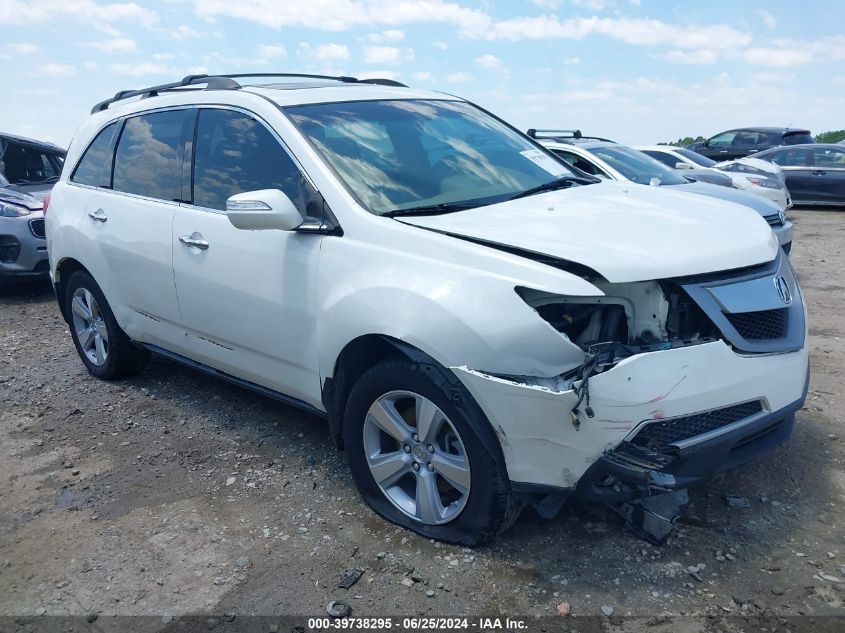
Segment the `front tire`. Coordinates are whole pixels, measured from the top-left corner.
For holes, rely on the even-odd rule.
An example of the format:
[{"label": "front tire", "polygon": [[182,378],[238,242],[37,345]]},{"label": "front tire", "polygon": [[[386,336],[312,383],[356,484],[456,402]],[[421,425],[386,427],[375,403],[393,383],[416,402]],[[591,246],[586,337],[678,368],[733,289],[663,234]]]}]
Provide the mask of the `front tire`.
[{"label": "front tire", "polygon": [[464,388],[435,379],[418,364],[409,360],[392,360],[380,363],[364,373],[351,389],[344,413],[344,441],[353,478],[366,503],[385,519],[429,538],[472,546],[490,541],[510,526],[522,508],[512,496],[502,454],[497,440],[480,410]]},{"label": "front tire", "polygon": [[111,380],[137,374],[143,370],[149,360],[150,354],[146,349],[135,346],[119,326],[102,291],[91,275],[83,271],[75,271],[69,278],[65,288],[65,313],[68,317],[71,334],[78,353],[89,372],[100,379]]}]

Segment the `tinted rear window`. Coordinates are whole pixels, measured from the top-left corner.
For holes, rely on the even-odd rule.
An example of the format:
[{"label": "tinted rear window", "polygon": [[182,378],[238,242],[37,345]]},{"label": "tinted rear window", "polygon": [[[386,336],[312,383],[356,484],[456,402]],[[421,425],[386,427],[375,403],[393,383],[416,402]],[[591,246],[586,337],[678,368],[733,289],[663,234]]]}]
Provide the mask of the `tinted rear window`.
[{"label": "tinted rear window", "polygon": [[115,160],[113,186],[114,190],[171,201],[181,199],[181,165],[178,151],[184,117],[184,112],[180,110],[148,114],[131,118],[127,120],[118,142]]},{"label": "tinted rear window", "polygon": [[807,132],[796,132],[792,133],[785,133],[783,136],[783,145],[792,145],[814,143],[815,141],[811,134]]},{"label": "tinted rear window", "polygon": [[[102,130],[91,143],[84,153],[71,178],[71,182],[94,186],[109,186],[112,156],[109,151],[113,134],[117,124],[113,123]],[[106,170],[107,160],[109,164]]]}]

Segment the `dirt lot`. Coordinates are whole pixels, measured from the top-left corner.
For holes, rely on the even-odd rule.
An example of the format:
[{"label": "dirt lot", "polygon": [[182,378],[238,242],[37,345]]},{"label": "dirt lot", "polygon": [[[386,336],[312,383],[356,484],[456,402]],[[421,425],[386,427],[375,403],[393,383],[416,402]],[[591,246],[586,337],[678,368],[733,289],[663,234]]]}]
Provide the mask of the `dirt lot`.
[{"label": "dirt lot", "polygon": [[[494,546],[473,550],[436,544],[383,522],[361,503],[349,478],[344,456],[330,446],[324,421],[157,358],[142,377],[108,385],[86,374],[47,286],[29,286],[0,292],[0,614],[323,614],[333,598],[348,601],[356,615],[475,614],[554,615],[558,603],[569,602],[572,613],[653,616],[657,614],[773,614],[777,616],[842,614],[845,595],[845,385],[845,212],[793,211],[797,234],[793,256],[809,307],[813,375],[809,397],[789,446],[693,492],[687,517],[664,547],[653,547],[624,533],[615,517],[601,508],[566,508],[558,519],[546,521],[529,512]],[[337,588],[342,571],[360,567],[365,575],[349,590]],[[724,494],[743,496],[750,508],[727,508]]]}]

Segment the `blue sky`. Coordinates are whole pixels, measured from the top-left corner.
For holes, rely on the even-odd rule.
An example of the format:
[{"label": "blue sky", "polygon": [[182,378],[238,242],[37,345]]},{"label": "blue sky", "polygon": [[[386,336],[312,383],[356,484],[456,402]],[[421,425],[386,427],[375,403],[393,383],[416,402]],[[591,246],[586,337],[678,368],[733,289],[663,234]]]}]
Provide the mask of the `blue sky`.
[{"label": "blue sky", "polygon": [[0,0],[0,66],[4,80],[0,129],[67,145],[76,127],[94,103],[120,90],[170,81],[196,72],[297,71],[392,77],[411,85],[454,93],[476,102],[520,127],[575,128],[630,144],[649,143],[748,125],[808,126],[814,132],[845,128],[845,1],[752,1],[718,0],[697,3],[660,0],[530,0],[506,2],[455,0],[163,0],[159,2],[113,2],[94,0]]}]

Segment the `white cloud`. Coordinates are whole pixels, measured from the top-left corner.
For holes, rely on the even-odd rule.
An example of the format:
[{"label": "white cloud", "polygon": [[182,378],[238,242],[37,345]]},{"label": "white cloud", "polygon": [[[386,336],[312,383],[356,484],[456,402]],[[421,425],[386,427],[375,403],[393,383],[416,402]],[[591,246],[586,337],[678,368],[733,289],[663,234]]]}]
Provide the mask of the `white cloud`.
[{"label": "white cloud", "polygon": [[56,63],[48,63],[35,68],[38,74],[54,76],[72,76],[76,75],[77,71],[76,67],[72,65]]},{"label": "white cloud", "polygon": [[478,29],[466,33],[472,37],[484,39],[518,41],[526,39],[564,39],[579,40],[596,34],[636,45],[669,45],[674,47],[699,49],[713,47],[737,48],[747,45],[752,40],[750,35],[723,24],[681,26],[654,19],[581,17],[561,21],[555,16],[544,15],[535,17],[521,17],[499,21],[482,30]]},{"label": "white cloud", "polygon": [[133,24],[150,28],[158,23],[158,13],[133,2],[99,3],[92,0],[0,0],[0,13],[3,17],[4,25],[25,25],[46,23],[59,24],[66,20],[75,20],[95,24],[109,23],[120,20],[126,20]]},{"label": "white cloud", "polygon": [[752,48],[744,51],[743,58],[747,63],[757,65],[772,67],[787,67],[801,65],[809,62],[813,60],[813,55],[812,51],[804,48],[782,48],[768,47],[766,48]]},{"label": "white cloud", "polygon": [[134,40],[127,37],[119,37],[101,41],[86,42],[80,43],[81,47],[92,48],[110,53],[132,53],[137,52],[138,48]]},{"label": "white cloud", "polygon": [[765,25],[770,29],[774,29],[777,25],[777,20],[774,15],[767,11],[763,9],[756,9],[755,14],[759,16]]},{"label": "white cloud", "polygon": [[714,50],[700,49],[702,50],[671,50],[664,54],[657,56],[672,63],[685,64],[689,65],[696,64],[714,64],[718,59],[718,52]]},{"label": "white cloud", "polygon": [[473,80],[475,78],[471,75],[466,73],[460,72],[452,73],[446,76],[446,81],[450,83],[460,84],[461,83],[467,83]]},{"label": "white cloud", "polygon": [[568,57],[563,59],[563,63],[566,65],[577,65],[581,63],[580,57],[576,56],[571,56],[573,57]]},{"label": "white cloud", "polygon": [[435,47],[441,50],[447,50],[449,47],[448,43],[447,43],[443,41],[434,41],[433,44]]},{"label": "white cloud", "polygon": [[258,48],[258,53],[260,58],[268,60],[281,58],[287,56],[287,49],[282,45],[260,45]]},{"label": "white cloud", "polygon": [[403,31],[395,29],[391,29],[389,30],[385,30],[378,33],[371,33],[366,36],[366,40],[373,43],[394,42],[402,41],[406,35]]},{"label": "white cloud", "polygon": [[486,70],[497,72],[507,75],[510,71],[502,62],[499,58],[491,54],[484,54],[474,59],[475,64]]},{"label": "white cloud", "polygon": [[600,11],[606,8],[607,4],[606,0],[571,0],[573,5],[585,8],[586,9],[594,11]]},{"label": "white cloud", "polygon": [[423,82],[432,80],[433,76],[431,72],[425,71],[418,71],[413,74],[414,80]]},{"label": "white cloud", "polygon": [[560,4],[560,0],[529,0],[534,4],[542,8],[552,10],[557,9]]},{"label": "white cloud", "polygon": [[165,61],[169,61],[175,59],[175,55],[171,53],[152,53],[152,59],[160,62]]},{"label": "white cloud", "polygon": [[396,47],[378,46],[368,46],[364,48],[364,62],[370,64],[380,64],[395,65],[406,60],[412,60],[414,56],[411,49],[402,50]]},{"label": "white cloud", "polygon": [[335,43],[330,43],[312,47],[307,41],[299,44],[297,51],[297,56],[302,59],[308,59],[320,62],[342,61],[347,60],[351,57],[348,46]]},{"label": "white cloud", "polygon": [[7,44],[7,47],[16,53],[20,55],[31,55],[36,53],[40,51],[40,47],[34,44],[27,42],[15,42]]},{"label": "white cloud", "polygon": [[199,32],[187,25],[183,24],[177,27],[168,33],[175,39],[192,39],[200,37],[202,35]]},{"label": "white cloud", "polygon": [[466,8],[456,3],[442,0],[366,0],[358,2],[350,0],[310,0],[306,2],[279,2],[275,0],[252,0],[248,2],[233,2],[229,0],[194,0],[194,10],[200,17],[210,20],[220,17],[231,17],[250,21],[274,28],[297,26],[330,31],[341,31],[361,26],[386,25],[394,26],[415,23],[441,23],[452,24],[463,29],[478,28],[480,21],[489,22],[489,17],[481,10]]}]

